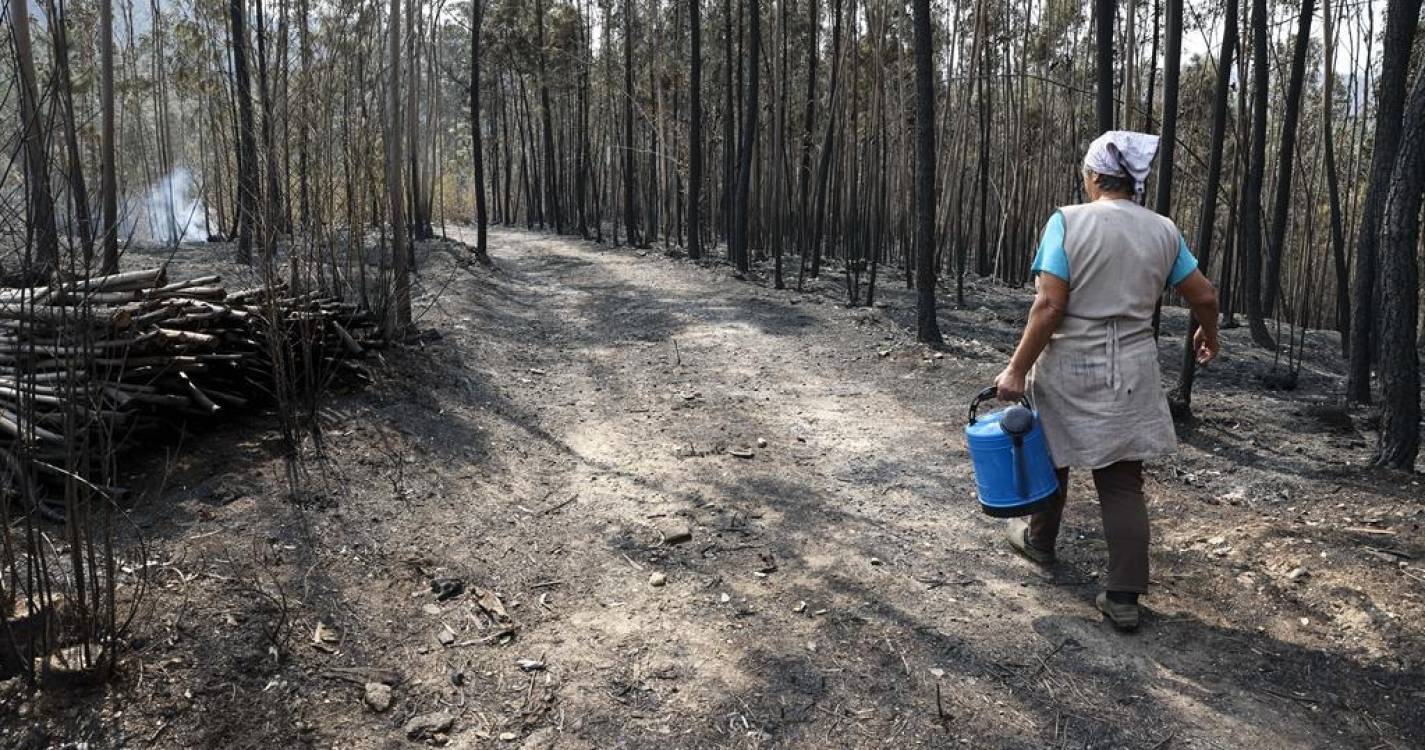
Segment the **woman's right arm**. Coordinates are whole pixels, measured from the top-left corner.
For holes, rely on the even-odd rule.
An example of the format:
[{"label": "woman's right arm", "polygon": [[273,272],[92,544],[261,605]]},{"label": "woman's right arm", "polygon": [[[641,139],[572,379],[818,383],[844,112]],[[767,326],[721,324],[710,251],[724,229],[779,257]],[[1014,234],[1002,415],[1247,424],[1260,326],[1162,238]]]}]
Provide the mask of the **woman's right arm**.
[{"label": "woman's right arm", "polygon": [[1199,365],[1205,365],[1217,356],[1219,350],[1218,321],[1219,309],[1217,295],[1211,283],[1200,270],[1194,270],[1190,275],[1177,285],[1176,290],[1187,301],[1199,326],[1194,337],[1194,346]]},{"label": "woman's right arm", "polygon": [[1049,273],[1042,273],[1037,280],[1037,293],[1033,303],[1020,341],[1007,367],[996,377],[995,382],[999,399],[1006,401],[1016,401],[1024,395],[1028,374],[1046,347],[1066,314],[1070,293],[1068,282]]}]

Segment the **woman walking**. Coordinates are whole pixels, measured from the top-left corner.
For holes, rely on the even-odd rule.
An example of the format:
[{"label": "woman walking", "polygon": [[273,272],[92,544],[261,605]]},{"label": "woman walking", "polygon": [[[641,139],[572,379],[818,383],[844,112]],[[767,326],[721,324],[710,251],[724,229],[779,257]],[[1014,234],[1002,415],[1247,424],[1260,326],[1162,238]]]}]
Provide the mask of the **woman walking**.
[{"label": "woman walking", "polygon": [[1194,342],[1199,364],[1206,364],[1218,353],[1217,298],[1174,222],[1138,204],[1158,145],[1157,135],[1110,130],[1092,142],[1083,164],[1084,188],[1090,202],[1059,209],[1047,223],[1031,270],[1036,274],[1037,293],[1020,342],[1010,362],[995,380],[1001,400],[1017,400],[1028,390],[1039,412],[1059,481],[1059,490],[1045,510],[1009,524],[1008,541],[1016,551],[1038,564],[1051,564],[1067,494],[1068,468],[1092,469],[1109,553],[1109,572],[1096,606],[1119,630],[1135,630],[1139,622],[1138,596],[1147,593],[1149,578],[1149,525],[1143,488],[1142,461],[1173,452],[1177,442],[1160,376],[1152,319],[1157,300],[1165,288],[1174,287],[1188,302],[1200,326]]}]

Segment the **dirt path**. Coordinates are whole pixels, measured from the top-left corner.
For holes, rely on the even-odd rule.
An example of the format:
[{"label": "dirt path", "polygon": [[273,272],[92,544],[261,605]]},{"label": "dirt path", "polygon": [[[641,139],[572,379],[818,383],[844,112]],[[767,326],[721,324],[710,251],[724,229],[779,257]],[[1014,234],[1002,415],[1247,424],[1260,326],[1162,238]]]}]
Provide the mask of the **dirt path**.
[{"label": "dirt path", "polygon": [[[323,747],[399,747],[410,717],[445,710],[455,716],[451,746],[605,747],[1403,747],[1424,742],[1420,598],[1387,599],[1408,582],[1391,563],[1368,564],[1323,544],[1301,589],[1267,550],[1290,545],[1252,495],[1283,480],[1239,475],[1246,502],[1205,502],[1228,491],[1180,476],[1221,471],[1210,424],[1150,480],[1156,524],[1154,592],[1143,633],[1115,635],[1091,606],[1104,554],[1096,510],[1077,479],[1060,565],[1046,574],[1005,552],[999,523],[978,514],[959,433],[965,402],[996,370],[1013,323],[994,310],[948,312],[951,353],[938,358],[912,345],[898,317],[909,297],[888,289],[889,310],[853,309],[732,279],[724,269],[503,230],[491,236],[497,271],[461,266],[439,251],[425,259],[424,324],[441,331],[368,390],[334,402],[328,422],[329,459],[312,467],[314,494],[301,506],[281,499],[280,470],[270,455],[247,463],[209,447],[177,471],[181,493],[153,517],[155,546],[189,577],[230,566],[229,581],[198,585],[165,575],[157,596],[187,603],[179,612],[158,612],[158,633],[136,649],[149,683],[126,681],[126,737],[179,746],[258,745],[304,741]],[[250,593],[280,588],[291,601],[291,651],[279,662],[265,652],[264,627],[278,616]],[[396,670],[393,708],[379,714],[362,705],[362,677],[332,680],[336,668]],[[1365,492],[1401,530],[1420,520],[1394,490],[1343,478],[1316,493]],[[1365,620],[1352,626],[1319,606],[1354,577]],[[108,696],[67,712],[111,719],[121,700]],[[465,593],[437,603],[428,581],[457,577]],[[498,592],[511,623],[489,615],[495,604],[481,592]],[[312,647],[317,621],[342,635]],[[1177,522],[1190,503],[1197,519]]]}]

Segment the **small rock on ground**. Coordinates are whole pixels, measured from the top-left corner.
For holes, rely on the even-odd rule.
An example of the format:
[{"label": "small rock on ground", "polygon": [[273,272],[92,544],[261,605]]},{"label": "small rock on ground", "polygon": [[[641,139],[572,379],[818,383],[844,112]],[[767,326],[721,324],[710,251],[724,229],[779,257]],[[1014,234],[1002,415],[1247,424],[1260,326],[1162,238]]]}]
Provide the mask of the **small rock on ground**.
[{"label": "small rock on ground", "polygon": [[382,713],[391,707],[393,700],[392,687],[381,683],[371,682],[365,683],[363,701],[370,709],[377,713]]},{"label": "small rock on ground", "polygon": [[692,541],[693,537],[692,530],[688,525],[681,523],[671,523],[664,526],[660,529],[663,544],[669,546],[682,544]]},{"label": "small rock on ground", "polygon": [[555,750],[557,739],[557,734],[555,729],[551,727],[547,727],[538,730],[527,736],[521,745],[519,750]]},{"label": "small rock on ground", "polygon": [[453,725],[455,720],[454,716],[449,712],[441,711],[416,716],[409,720],[403,727],[408,738],[419,741],[433,738],[436,734],[447,733]]}]

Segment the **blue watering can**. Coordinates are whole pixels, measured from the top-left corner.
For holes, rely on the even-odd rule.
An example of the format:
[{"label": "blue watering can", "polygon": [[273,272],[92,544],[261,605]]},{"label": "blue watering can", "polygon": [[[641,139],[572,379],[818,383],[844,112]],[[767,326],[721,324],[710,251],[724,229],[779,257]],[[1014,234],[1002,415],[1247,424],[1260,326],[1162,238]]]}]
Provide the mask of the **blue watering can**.
[{"label": "blue watering can", "polygon": [[1019,404],[978,417],[978,409],[982,403],[997,396],[997,389],[992,385],[978,393],[970,407],[965,434],[977,482],[979,498],[983,512],[991,516],[1004,518],[1029,515],[1045,508],[1058,489],[1058,481],[1038,415],[1027,398],[1021,398]]}]

